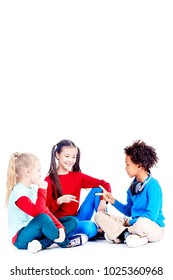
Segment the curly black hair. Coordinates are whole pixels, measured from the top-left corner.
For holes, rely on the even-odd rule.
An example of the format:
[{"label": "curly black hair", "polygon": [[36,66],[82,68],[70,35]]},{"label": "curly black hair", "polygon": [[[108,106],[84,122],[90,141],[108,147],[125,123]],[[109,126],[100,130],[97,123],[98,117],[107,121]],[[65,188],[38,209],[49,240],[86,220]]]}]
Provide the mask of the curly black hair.
[{"label": "curly black hair", "polygon": [[147,171],[149,171],[152,167],[158,163],[158,157],[155,148],[151,147],[153,146],[146,145],[146,144],[144,141],[140,140],[136,140],[130,146],[126,146],[124,149],[125,154],[128,156],[130,156],[132,162],[141,166]]}]

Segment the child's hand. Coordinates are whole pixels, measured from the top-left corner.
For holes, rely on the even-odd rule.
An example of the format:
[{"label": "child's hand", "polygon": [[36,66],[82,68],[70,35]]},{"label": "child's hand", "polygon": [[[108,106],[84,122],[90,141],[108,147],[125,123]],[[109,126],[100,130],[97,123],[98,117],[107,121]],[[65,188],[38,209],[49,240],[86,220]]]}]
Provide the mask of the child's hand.
[{"label": "child's hand", "polygon": [[67,194],[65,195],[64,195],[58,198],[57,201],[57,202],[59,205],[63,203],[68,203],[72,201],[79,203],[79,202],[80,201],[76,200],[76,196],[68,194]]},{"label": "child's hand", "polygon": [[103,193],[99,193],[100,196],[103,196],[103,199],[112,204],[114,204],[115,200],[115,199],[110,192],[106,191],[106,189],[104,187],[100,186],[99,186],[103,191]]},{"label": "child's hand", "polygon": [[38,187],[43,189],[47,189],[48,184],[45,180],[41,180],[41,178],[38,184]]},{"label": "child's hand", "polygon": [[64,228],[60,228],[59,231],[59,237],[58,238],[54,240],[54,242],[59,243],[63,242],[65,240],[65,236],[66,237]]}]

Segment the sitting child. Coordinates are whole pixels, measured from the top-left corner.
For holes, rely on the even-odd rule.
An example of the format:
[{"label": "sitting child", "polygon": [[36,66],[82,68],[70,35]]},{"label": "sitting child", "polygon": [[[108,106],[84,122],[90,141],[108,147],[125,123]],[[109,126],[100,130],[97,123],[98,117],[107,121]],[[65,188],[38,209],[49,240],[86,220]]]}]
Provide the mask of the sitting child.
[{"label": "sitting child", "polygon": [[139,140],[124,148],[126,169],[127,173],[130,178],[135,177],[127,191],[127,203],[123,204],[113,197],[113,195],[102,187],[103,192],[99,194],[108,202],[112,204],[115,208],[125,215],[125,217],[117,217],[105,212],[97,212],[94,217],[97,224],[105,233],[106,240],[116,243],[125,243],[130,247],[135,247],[147,244],[149,242],[154,242],[159,241],[162,239],[164,231],[164,217],[162,211],[162,191],[159,183],[156,179],[152,177],[150,170],[158,161],[158,157],[154,148],[145,144],[145,142]]},{"label": "sitting child", "polygon": [[81,245],[88,241],[88,237],[83,234],[79,234],[68,237],[69,234],[76,229],[78,222],[76,218],[69,216],[60,221],[52,214],[46,205],[47,182],[42,180],[41,179],[41,169],[40,162],[35,155],[28,153],[13,153],[10,158],[7,174],[7,188],[6,199],[8,210],[8,220],[11,239],[14,246],[19,249],[28,249],[29,252],[35,253],[48,247],[54,243],[63,248],[69,248]]}]

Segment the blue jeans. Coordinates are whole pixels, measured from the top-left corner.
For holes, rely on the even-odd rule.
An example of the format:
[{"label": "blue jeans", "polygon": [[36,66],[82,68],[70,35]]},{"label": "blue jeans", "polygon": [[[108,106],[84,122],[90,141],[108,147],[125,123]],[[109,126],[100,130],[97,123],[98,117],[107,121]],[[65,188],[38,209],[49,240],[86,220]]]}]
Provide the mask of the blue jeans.
[{"label": "blue jeans", "polygon": [[[14,245],[16,247],[19,249],[27,249],[28,243],[34,240],[39,240],[42,246],[42,249],[45,249],[53,244],[55,239],[59,237],[59,231],[50,217],[46,214],[42,213],[35,217],[30,221],[28,225],[20,230],[16,241]],[[67,216],[68,217],[61,218],[58,220],[62,223],[66,230],[66,235],[69,235],[77,226],[78,222],[75,217]],[[69,244],[70,242],[67,237],[66,237],[64,241],[60,243],[56,243],[59,247],[66,248]]]},{"label": "blue jeans", "polygon": [[76,229],[69,235],[72,235],[78,233],[82,233],[88,236],[89,239],[94,237],[95,235],[96,237],[98,227],[97,226],[93,221],[91,221],[93,214],[97,211],[100,201],[100,197],[95,195],[95,193],[100,192],[98,193],[102,192],[101,188],[97,187],[98,188],[92,188],[88,194],[80,207],[79,211],[78,209],[78,214],[74,217],[76,217],[78,221],[78,225]]}]

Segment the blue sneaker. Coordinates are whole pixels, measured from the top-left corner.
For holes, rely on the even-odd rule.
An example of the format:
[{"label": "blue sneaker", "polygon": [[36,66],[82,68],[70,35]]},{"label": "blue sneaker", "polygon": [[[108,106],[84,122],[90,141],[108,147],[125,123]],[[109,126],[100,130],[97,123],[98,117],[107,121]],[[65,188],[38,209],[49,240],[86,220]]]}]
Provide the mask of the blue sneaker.
[{"label": "blue sneaker", "polygon": [[70,240],[70,244],[69,244],[68,248],[73,247],[80,246],[84,244],[88,241],[88,239],[87,235],[83,234],[76,234],[70,237],[67,238]]}]

